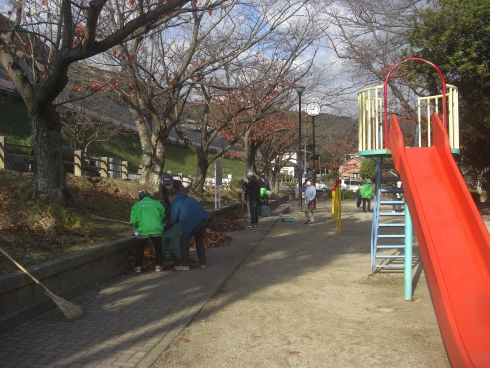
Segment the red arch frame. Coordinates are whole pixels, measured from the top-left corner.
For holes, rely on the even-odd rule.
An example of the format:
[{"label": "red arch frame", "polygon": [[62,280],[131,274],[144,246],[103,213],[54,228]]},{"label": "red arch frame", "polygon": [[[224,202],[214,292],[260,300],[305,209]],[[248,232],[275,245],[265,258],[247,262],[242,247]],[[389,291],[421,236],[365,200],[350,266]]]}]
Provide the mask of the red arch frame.
[{"label": "red arch frame", "polygon": [[384,100],[384,148],[388,148],[388,127],[387,96],[388,82],[391,75],[394,71],[398,67],[403,64],[410,61],[417,61],[425,63],[430,65],[436,70],[439,75],[441,79],[443,99],[443,118],[442,125],[445,130],[447,125],[446,90],[446,83],[441,71],[436,65],[424,59],[420,58],[409,58],[397,64],[390,70],[385,79],[383,88]]}]

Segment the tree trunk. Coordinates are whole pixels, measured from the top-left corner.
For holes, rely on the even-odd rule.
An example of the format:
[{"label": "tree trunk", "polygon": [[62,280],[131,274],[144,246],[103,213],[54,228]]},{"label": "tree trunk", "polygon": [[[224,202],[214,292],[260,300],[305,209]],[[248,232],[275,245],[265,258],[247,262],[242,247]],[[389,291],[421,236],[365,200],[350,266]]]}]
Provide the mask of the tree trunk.
[{"label": "tree trunk", "polygon": [[209,163],[207,159],[198,150],[197,155],[198,161],[196,171],[192,178],[192,182],[190,186],[190,190],[202,194],[204,191],[204,185],[207,172],[209,167]]},{"label": "tree trunk", "polygon": [[255,159],[257,153],[257,149],[255,147],[251,138],[251,134],[250,130],[248,131],[247,131],[243,137],[244,147],[244,155],[243,160],[245,164],[245,175],[247,171],[252,171],[256,174]]},{"label": "tree trunk", "polygon": [[277,174],[275,171],[271,171],[271,176],[270,174],[269,180],[270,186],[273,191],[277,193],[279,190],[279,184],[277,178]]},{"label": "tree trunk", "polygon": [[153,145],[145,139],[140,136],[140,140],[142,147],[143,154],[142,155],[142,170],[139,183],[149,188],[154,191],[158,191],[162,174],[164,168],[166,147],[161,139],[158,139],[154,145]]},{"label": "tree trunk", "polygon": [[31,133],[34,152],[34,161],[35,173],[33,181],[25,193],[26,198],[31,199],[35,199],[41,194],[47,195],[50,203],[54,203],[62,207],[75,206],[73,198],[67,186],[65,172],[63,164],[62,154],[61,119],[53,104],[49,102],[34,109],[28,109],[31,113]]}]

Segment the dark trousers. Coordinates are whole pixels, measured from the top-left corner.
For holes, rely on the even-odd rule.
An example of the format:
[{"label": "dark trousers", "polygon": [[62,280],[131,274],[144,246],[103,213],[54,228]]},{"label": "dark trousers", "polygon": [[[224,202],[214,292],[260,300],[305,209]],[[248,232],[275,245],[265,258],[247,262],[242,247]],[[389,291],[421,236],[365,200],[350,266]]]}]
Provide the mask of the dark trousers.
[{"label": "dark trousers", "polygon": [[140,266],[141,268],[143,262],[144,252],[147,242],[151,239],[153,245],[155,250],[156,256],[156,261],[155,259],[156,265],[161,266],[163,261],[163,254],[161,240],[161,235],[153,236],[149,238],[138,238],[137,243],[137,247],[135,257],[135,265],[136,267]]},{"label": "dark trousers", "polygon": [[259,213],[259,201],[257,200],[252,200],[251,198],[250,203],[250,208],[251,220],[251,224],[256,225],[258,225]]},{"label": "dark trousers", "polygon": [[188,237],[182,234],[180,240],[180,247],[181,257],[180,262],[181,266],[189,266],[189,254],[190,240],[194,237],[196,245],[196,250],[200,265],[206,265],[205,249],[204,244],[204,236],[209,223],[209,219],[204,219],[195,226]]},{"label": "dark trousers", "polygon": [[362,198],[362,201],[363,211],[366,212],[366,202],[368,206],[367,212],[368,210],[368,213],[371,209],[370,208],[371,203],[371,199],[369,198]]}]

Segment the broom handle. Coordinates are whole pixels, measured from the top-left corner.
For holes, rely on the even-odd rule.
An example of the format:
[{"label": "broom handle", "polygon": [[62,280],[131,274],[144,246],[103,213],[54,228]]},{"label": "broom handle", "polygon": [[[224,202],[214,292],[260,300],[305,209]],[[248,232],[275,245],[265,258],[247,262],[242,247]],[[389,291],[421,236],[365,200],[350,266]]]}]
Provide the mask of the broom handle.
[{"label": "broom handle", "polygon": [[91,215],[92,218],[98,220],[114,222],[126,224],[133,224],[130,222],[122,221],[110,219],[105,218],[94,215]]},{"label": "broom handle", "polygon": [[47,288],[38,280],[32,275],[22,266],[17,262],[7,253],[2,249],[0,247],[0,251],[10,260],[19,268],[29,276],[34,280],[32,281],[34,281],[45,289]]}]

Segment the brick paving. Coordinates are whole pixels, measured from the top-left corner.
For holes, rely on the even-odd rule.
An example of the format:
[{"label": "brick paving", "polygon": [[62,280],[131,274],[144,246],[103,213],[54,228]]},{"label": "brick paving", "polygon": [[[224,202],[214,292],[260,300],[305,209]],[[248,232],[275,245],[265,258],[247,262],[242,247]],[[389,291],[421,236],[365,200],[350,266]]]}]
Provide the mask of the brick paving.
[{"label": "brick paving", "polygon": [[0,366],[5,368],[14,367],[99,367],[150,367],[161,354],[224,283],[278,219],[277,213],[281,210],[277,209],[274,216],[260,219],[260,227],[232,233],[233,240],[229,246],[208,249],[206,254],[208,269],[192,269],[187,272],[165,271],[160,273],[150,272],[120,276],[70,301],[83,307],[85,316],[75,321],[67,322],[62,313],[57,307],[5,332],[0,335]]}]

